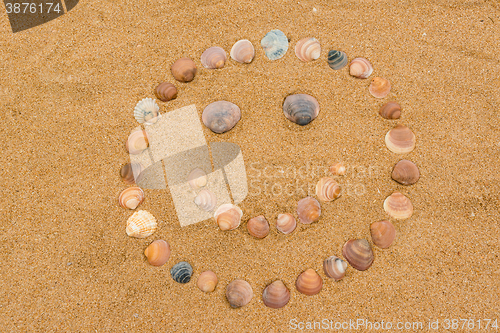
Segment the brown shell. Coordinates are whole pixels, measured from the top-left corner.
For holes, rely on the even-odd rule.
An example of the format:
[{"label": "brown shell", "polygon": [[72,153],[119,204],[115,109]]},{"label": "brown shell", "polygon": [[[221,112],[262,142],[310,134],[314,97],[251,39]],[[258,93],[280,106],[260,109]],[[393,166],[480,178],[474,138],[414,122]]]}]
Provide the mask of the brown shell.
[{"label": "brown shell", "polygon": [[214,132],[219,134],[224,133],[230,130],[238,123],[241,118],[241,111],[239,107],[235,104],[227,101],[216,101],[206,106],[202,114],[202,121],[206,127]]},{"label": "brown shell", "polygon": [[161,101],[166,102],[176,98],[178,93],[176,88],[173,84],[166,82],[162,82],[155,88],[154,93],[157,98]]},{"label": "brown shell", "polygon": [[352,60],[349,66],[350,74],[350,75],[358,78],[365,79],[369,77],[372,73],[373,72],[373,68],[371,64],[367,59],[363,58],[359,57],[361,58],[356,58]]},{"label": "brown shell", "polygon": [[363,239],[353,239],[346,242],[343,247],[342,253],[344,257],[349,263],[352,267],[358,270],[363,271],[369,268],[372,264],[374,260],[374,255],[372,249],[367,240]]},{"label": "brown shell", "polygon": [[225,51],[220,47],[211,47],[204,51],[201,57],[201,62],[204,67],[208,69],[219,69],[223,67],[227,59],[227,57]]},{"label": "brown shell", "polygon": [[389,81],[387,79],[379,77],[374,77],[369,87],[369,91],[371,95],[377,98],[385,98],[389,93],[391,89],[391,85]]},{"label": "brown shell", "polygon": [[311,197],[306,197],[298,202],[297,214],[298,212],[299,221],[304,224],[309,224],[318,220],[321,214],[321,207],[318,201]]},{"label": "brown shell", "polygon": [[142,165],[138,163],[128,163],[124,165],[123,165],[121,169],[120,170],[120,175],[122,179],[126,184],[131,185],[135,184],[136,182],[135,176],[139,177],[139,176],[142,171]]},{"label": "brown shell", "polygon": [[277,219],[276,226],[278,230],[284,234],[289,234],[295,230],[296,226],[296,221],[293,215],[288,213],[284,213],[286,214],[279,214]]},{"label": "brown shell", "polygon": [[382,220],[384,221],[373,222],[370,227],[371,234],[373,243],[377,246],[383,249],[388,248],[393,242],[395,238],[396,233],[395,228],[391,222],[386,220]]},{"label": "brown shell", "polygon": [[325,259],[323,263],[323,267],[325,274],[327,277],[335,279],[337,281],[343,278],[345,274],[347,267],[347,263],[343,260],[335,256],[330,256],[329,258]]},{"label": "brown shell", "polygon": [[407,127],[403,125],[398,124],[385,135],[385,141],[387,148],[391,151],[395,153],[402,154],[411,152],[415,148],[415,144],[416,140],[414,133]]},{"label": "brown shell", "polygon": [[120,193],[119,198],[119,203],[121,207],[129,209],[136,209],[143,201],[145,197],[144,193],[142,189],[138,187],[130,187],[125,189]]},{"label": "brown shell", "polygon": [[218,282],[218,279],[215,273],[211,271],[203,271],[198,278],[197,283],[198,288],[204,292],[213,292],[215,289]]},{"label": "brown shell", "polygon": [[418,167],[412,162],[408,160],[404,159],[396,164],[392,172],[392,179],[399,183],[403,185],[411,185],[416,183],[419,179],[420,175]]},{"label": "brown shell", "polygon": [[338,198],[341,194],[341,188],[339,184],[333,179],[329,177],[322,177],[318,182],[316,186],[316,196],[322,201],[329,202],[334,200]]},{"label": "brown shell", "polygon": [[296,288],[300,293],[311,296],[316,294],[321,291],[323,285],[323,281],[321,277],[312,269],[308,269],[299,275],[296,281]]},{"label": "brown shell", "polygon": [[345,175],[346,171],[346,168],[344,164],[345,163],[339,162],[335,163],[330,167],[330,172],[334,175]]},{"label": "brown shell", "polygon": [[380,116],[381,116],[386,119],[396,119],[400,118],[401,114],[401,107],[398,103],[394,102],[389,102],[383,105],[382,105],[379,111]]},{"label": "brown shell", "polygon": [[241,218],[243,214],[239,207],[231,204],[223,204],[218,208],[214,214],[214,217],[218,224],[220,229],[224,231],[228,230],[232,230],[238,227],[241,222]]},{"label": "brown shell", "polygon": [[186,58],[179,58],[171,67],[171,73],[175,79],[181,82],[189,82],[193,80],[196,74],[197,70],[196,66],[193,60]]},{"label": "brown shell", "polygon": [[405,196],[401,192],[396,191],[384,200],[384,210],[392,217],[396,219],[405,219],[411,217],[413,213],[413,206],[410,200]]},{"label": "brown shell", "polygon": [[247,305],[251,300],[253,296],[253,291],[250,285],[246,280],[236,279],[227,285],[226,290],[226,297],[231,307],[238,308]]},{"label": "brown shell", "polygon": [[271,308],[281,308],[285,306],[289,302],[290,298],[290,292],[281,280],[276,280],[265,288],[263,292],[262,298],[265,305]]},{"label": "brown shell", "polygon": [[264,238],[269,234],[270,228],[268,221],[266,220],[264,216],[260,215],[251,219],[247,222],[247,228],[249,233],[253,236],[260,239]]},{"label": "brown shell", "polygon": [[160,266],[166,263],[170,256],[171,251],[168,242],[161,240],[155,240],[145,249],[144,253],[147,258],[149,263],[154,266]]}]

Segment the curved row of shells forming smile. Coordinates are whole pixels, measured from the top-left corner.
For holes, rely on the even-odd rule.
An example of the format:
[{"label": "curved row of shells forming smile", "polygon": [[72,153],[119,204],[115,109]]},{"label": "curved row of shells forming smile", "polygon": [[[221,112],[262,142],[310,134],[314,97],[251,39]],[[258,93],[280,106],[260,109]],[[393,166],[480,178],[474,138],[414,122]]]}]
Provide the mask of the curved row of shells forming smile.
[{"label": "curved row of shells forming smile", "polygon": [[[326,276],[336,281],[343,278],[349,263],[356,270],[366,270],[373,264],[374,256],[370,243],[365,239],[351,239],[346,242],[341,250],[344,260],[335,256],[326,257],[322,265]],[[228,101],[218,101],[207,105],[202,114],[202,122],[215,133],[223,133],[232,129],[242,117],[238,106]],[[283,111],[286,118],[301,126],[307,125],[319,115],[319,104],[313,96],[301,94],[287,96],[283,104]],[[410,153],[415,148],[415,135],[408,127],[398,124],[385,135],[386,146],[392,152],[402,154]],[[151,236],[157,229],[156,217],[144,210],[138,210],[127,221],[126,233],[131,237],[144,238]],[[395,219],[406,219],[413,215],[413,203],[404,195],[397,191],[385,199],[383,206],[388,215]],[[237,279],[226,285],[226,298],[232,307],[240,307],[249,303],[253,296],[253,291],[248,281]],[[214,218],[222,231],[233,230],[239,227],[243,214],[240,208],[231,204],[224,204],[215,209]],[[288,39],[280,30],[272,30],[262,39],[261,44],[268,58],[274,60],[281,58],[288,49]],[[290,291],[281,280],[276,280],[265,288],[262,295],[264,304],[272,308],[284,307],[290,299]],[[394,241],[396,234],[395,226],[388,220],[371,223],[370,230],[373,244],[383,249],[388,248]],[[300,274],[295,283],[297,291],[306,295],[315,295],[322,289],[323,279],[314,269],[310,268]],[[418,167],[412,162],[403,158],[393,167],[392,178],[402,185],[411,185],[417,182],[420,176]],[[314,197],[306,197],[297,202],[297,217],[302,224],[310,224],[319,220],[321,215],[321,205]],[[153,124],[161,117],[157,103],[151,97],[140,101],[134,109],[134,116],[139,123],[146,125]],[[152,266],[161,266],[168,262],[171,250],[166,240],[155,240],[143,252]],[[331,176],[319,179],[316,188],[316,196],[320,201],[329,202],[341,196],[341,187]],[[300,61],[310,61],[318,59],[321,51],[319,42],[314,38],[305,38],[296,43],[295,52]],[[195,78],[196,66],[192,59],[182,58],[172,64],[171,71],[175,79],[181,82],[190,82]],[[205,68],[216,69],[223,67],[227,59],[223,48],[211,47],[202,54],[201,63]],[[249,63],[253,60],[255,53],[253,46],[248,40],[240,40],[233,45],[230,55],[236,62]],[[144,191],[135,186],[123,190],[119,197],[119,203],[123,208],[136,209],[144,199]],[[263,215],[248,219],[247,226],[248,233],[258,239],[266,238],[270,231],[270,224]],[[125,145],[130,154],[138,154],[148,148],[149,144],[146,132],[142,130],[131,133]],[[362,79],[368,78],[374,72],[371,64],[366,58],[354,58],[349,65],[349,71],[352,76]],[[193,273],[193,267],[183,260],[172,267],[171,276],[178,283],[188,283]],[[385,98],[390,92],[390,81],[376,76],[369,86],[369,93],[376,98]],[[211,212],[216,206],[216,197],[209,189],[202,189],[194,200],[200,209]],[[212,292],[216,288],[218,281],[216,274],[210,270],[199,274],[197,285],[203,292]],[[297,225],[295,217],[291,213],[278,214],[276,229],[286,235],[294,231]],[[172,83],[164,82],[158,85],[154,92],[159,101],[168,101],[177,97],[177,90]],[[348,61],[345,52],[333,50],[328,53],[328,65],[336,71],[346,66]],[[399,119],[402,110],[397,102],[389,102],[380,107],[379,114],[386,119]],[[207,184],[205,172],[197,167],[188,176],[189,185],[196,191]],[[133,167],[130,163],[123,166],[120,172],[123,179],[127,184],[135,184]],[[330,170],[334,176],[344,176],[346,168],[343,162],[332,164]]]}]

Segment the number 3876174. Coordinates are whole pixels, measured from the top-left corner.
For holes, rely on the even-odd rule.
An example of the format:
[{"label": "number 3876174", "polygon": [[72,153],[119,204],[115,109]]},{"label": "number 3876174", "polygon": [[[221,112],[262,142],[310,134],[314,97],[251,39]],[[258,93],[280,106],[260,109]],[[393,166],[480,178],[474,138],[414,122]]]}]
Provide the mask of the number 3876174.
[{"label": "number 3876174", "polygon": [[8,14],[14,13],[15,14],[26,14],[30,13],[32,14],[51,13],[53,12],[60,13],[62,10],[59,3],[53,3],[49,2],[45,3],[32,3],[26,2],[20,3],[17,2],[13,3],[6,3],[6,9]]}]

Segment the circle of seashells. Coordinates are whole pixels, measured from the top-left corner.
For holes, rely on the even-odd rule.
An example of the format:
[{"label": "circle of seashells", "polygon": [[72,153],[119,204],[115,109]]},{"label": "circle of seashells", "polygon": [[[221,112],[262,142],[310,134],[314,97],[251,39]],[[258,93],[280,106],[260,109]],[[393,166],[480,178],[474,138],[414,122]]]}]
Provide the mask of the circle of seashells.
[{"label": "circle of seashells", "polygon": [[[204,211],[214,211],[214,218],[221,230],[228,231],[239,227],[243,213],[237,205],[223,204],[218,207],[216,195],[205,187],[207,183],[207,175],[202,169],[196,168],[188,175],[188,182],[193,190],[199,191],[193,202]],[[355,270],[366,271],[374,262],[374,253],[367,239],[350,239],[343,245],[342,252],[344,260],[333,255],[324,260],[323,269],[326,276],[336,282],[344,277],[349,263]],[[241,109],[229,101],[217,101],[206,106],[202,114],[202,123],[214,133],[224,133],[232,129],[241,120]],[[319,115],[320,105],[314,97],[306,94],[294,94],[286,97],[282,105],[284,117],[300,126],[306,126]],[[385,144],[390,151],[397,154],[407,154],[415,148],[415,134],[403,124],[398,124],[385,135]],[[148,211],[140,210],[132,214],[127,221],[126,232],[130,237],[143,238],[151,236],[157,229],[156,218]],[[260,42],[267,58],[274,61],[281,58],[287,53],[289,40],[281,30],[271,30]],[[413,215],[413,207],[409,198],[396,190],[384,200],[383,207],[386,213],[394,219],[407,219]],[[226,285],[226,298],[231,307],[236,308],[247,305],[253,297],[253,289],[247,281],[238,278]],[[262,295],[263,304],[271,308],[282,308],[290,301],[290,290],[281,280],[275,280],[264,289]],[[396,229],[389,220],[375,221],[369,226],[373,244],[382,249],[388,248],[396,238]],[[321,291],[324,279],[311,267],[298,276],[295,283],[296,291],[306,295],[315,295]],[[418,167],[410,160],[402,159],[394,166],[391,177],[400,184],[408,186],[416,183],[420,176]],[[161,117],[157,103],[152,98],[143,98],[134,108],[134,117],[139,123],[146,126],[154,123]],[[314,198],[309,196],[298,201],[296,213],[301,224],[310,224],[318,221],[321,215],[321,204]],[[171,251],[169,243],[164,240],[155,240],[143,252],[152,266],[161,266],[168,262]],[[318,180],[315,193],[318,199],[325,203],[333,201],[341,196],[341,186],[332,177],[324,177]],[[308,37],[298,41],[295,47],[295,54],[304,63],[320,58],[321,48],[318,39]],[[196,63],[190,58],[180,58],[171,65],[171,73],[178,82],[191,82],[197,73]],[[243,39],[236,42],[231,49],[229,57],[242,64],[251,63],[255,55],[255,49],[249,40]],[[227,59],[225,49],[210,46],[201,56],[201,64],[208,69],[222,69]],[[145,196],[141,188],[134,186],[124,189],[119,196],[120,207],[133,210],[141,204]],[[149,145],[146,131],[139,130],[130,134],[126,143],[126,149],[131,154],[141,154]],[[263,215],[250,218],[247,223],[248,233],[258,239],[266,238],[270,231],[270,224]],[[366,58],[358,57],[350,61],[349,70],[351,76],[366,80],[373,72],[373,67]],[[374,76],[367,91],[375,98],[385,98],[392,88],[388,79]],[[184,284],[189,282],[193,273],[193,268],[189,263],[182,261],[173,266],[170,272],[174,281]],[[292,233],[298,225],[295,218],[290,212],[277,215],[276,229],[286,235]],[[197,287],[204,292],[213,292],[219,282],[213,271],[204,271],[198,276]],[[167,102],[177,97],[177,89],[171,82],[162,82],[153,91],[158,100]],[[326,57],[329,67],[336,71],[343,69],[348,63],[346,52],[331,49]],[[128,163],[121,168],[120,174],[126,184],[134,185],[142,170],[140,165]],[[400,119],[402,107],[396,102],[390,101],[380,107],[378,114],[388,120]],[[344,176],[347,168],[342,161],[330,166],[330,172],[335,176]]]}]

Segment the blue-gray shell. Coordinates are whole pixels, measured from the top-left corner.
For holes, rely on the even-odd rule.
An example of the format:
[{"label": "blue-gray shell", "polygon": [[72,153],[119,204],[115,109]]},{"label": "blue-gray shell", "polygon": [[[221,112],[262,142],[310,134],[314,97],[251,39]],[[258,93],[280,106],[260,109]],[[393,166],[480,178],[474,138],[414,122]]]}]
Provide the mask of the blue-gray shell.
[{"label": "blue-gray shell", "polygon": [[172,277],[176,282],[181,283],[187,283],[190,281],[193,271],[193,270],[192,266],[188,263],[184,261],[182,261],[173,266],[170,272]]},{"label": "blue-gray shell", "polygon": [[318,116],[319,112],[319,104],[315,98],[309,95],[305,94],[295,94],[287,97],[284,102],[283,106],[283,110],[285,115],[290,121],[294,122],[299,125],[303,126],[308,124]]},{"label": "blue-gray shell", "polygon": [[331,68],[335,70],[339,70],[346,66],[348,62],[348,60],[347,56],[343,51],[331,50],[328,54],[328,63]]},{"label": "blue-gray shell", "polygon": [[271,60],[275,60],[279,59],[284,56],[288,49],[288,39],[286,35],[281,31],[276,29],[277,30],[272,30],[266,34],[264,38],[261,41],[261,45],[263,48],[267,57]]}]

